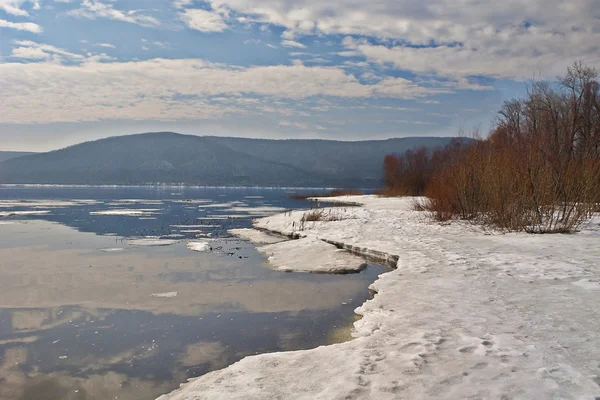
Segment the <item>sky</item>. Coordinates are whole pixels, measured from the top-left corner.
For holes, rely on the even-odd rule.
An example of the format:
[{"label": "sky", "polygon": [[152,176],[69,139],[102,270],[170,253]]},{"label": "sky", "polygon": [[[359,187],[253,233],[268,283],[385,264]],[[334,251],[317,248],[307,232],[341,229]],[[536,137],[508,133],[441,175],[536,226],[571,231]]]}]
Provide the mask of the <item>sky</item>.
[{"label": "sky", "polygon": [[531,78],[555,80],[576,59],[600,68],[600,0],[421,0],[0,0],[0,150],[46,151],[89,140],[111,136],[152,131],[172,131],[189,134],[271,138],[310,138],[357,140],[412,136],[451,136],[478,128],[484,135],[492,126],[503,101],[523,95]]}]

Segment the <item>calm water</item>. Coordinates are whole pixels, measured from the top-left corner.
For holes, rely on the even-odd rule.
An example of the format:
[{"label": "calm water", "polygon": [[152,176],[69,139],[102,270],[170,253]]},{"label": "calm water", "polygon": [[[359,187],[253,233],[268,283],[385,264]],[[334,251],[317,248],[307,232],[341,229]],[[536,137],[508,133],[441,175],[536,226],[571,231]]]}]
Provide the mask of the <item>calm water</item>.
[{"label": "calm water", "polygon": [[[226,366],[250,354],[315,347],[348,336],[349,326],[355,317],[353,310],[369,297],[368,286],[384,268],[375,265],[355,275],[318,275],[276,272],[270,269],[261,255],[247,242],[228,237],[227,229],[251,226],[251,218],[282,210],[309,206],[305,202],[288,199],[284,190],[267,189],[133,188],[72,188],[0,187],[0,399],[68,400],[73,399],[152,399],[177,387],[188,378]],[[129,239],[149,236],[170,239],[174,244],[156,247],[130,245]],[[187,248],[188,240],[210,240],[211,252],[194,252]]]}]

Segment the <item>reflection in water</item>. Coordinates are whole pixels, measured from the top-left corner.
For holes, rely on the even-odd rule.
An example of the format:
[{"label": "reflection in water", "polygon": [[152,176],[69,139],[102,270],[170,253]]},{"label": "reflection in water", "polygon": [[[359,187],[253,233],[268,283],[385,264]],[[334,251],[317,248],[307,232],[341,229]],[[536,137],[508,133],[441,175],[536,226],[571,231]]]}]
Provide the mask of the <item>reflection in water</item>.
[{"label": "reflection in water", "polygon": [[[369,268],[360,274],[339,276],[281,273],[264,267],[264,260],[249,243],[220,238],[216,243],[224,248],[236,248],[239,258],[217,253],[190,252],[183,241],[167,247],[142,248],[131,246],[119,238],[78,232],[68,227],[50,222],[29,220],[25,223],[0,224],[0,398],[4,400],[29,399],[150,399],[175,388],[187,379],[226,366],[250,354],[312,347],[327,342],[336,328],[349,325],[354,319],[353,310],[369,296],[367,287],[383,269],[378,267]],[[152,297],[154,293],[176,293],[174,297]],[[100,249],[124,248],[121,252],[105,252]]]}]

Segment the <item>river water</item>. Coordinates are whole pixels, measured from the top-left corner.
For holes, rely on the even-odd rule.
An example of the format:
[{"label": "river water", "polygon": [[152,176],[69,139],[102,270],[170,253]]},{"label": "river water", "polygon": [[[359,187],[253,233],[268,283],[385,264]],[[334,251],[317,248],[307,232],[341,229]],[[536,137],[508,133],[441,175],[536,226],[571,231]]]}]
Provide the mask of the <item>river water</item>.
[{"label": "river water", "polygon": [[[252,244],[229,236],[227,229],[250,227],[252,218],[290,209],[309,207],[308,202],[289,199],[290,189],[256,189],[158,187],[36,187],[0,186],[0,399],[9,400],[151,399],[174,389],[189,378],[222,368],[250,354],[311,348],[348,338],[355,308],[370,297],[368,287],[385,268],[374,264],[359,274],[339,275],[316,275],[273,271]],[[206,251],[191,251],[188,243],[207,243]]]}]

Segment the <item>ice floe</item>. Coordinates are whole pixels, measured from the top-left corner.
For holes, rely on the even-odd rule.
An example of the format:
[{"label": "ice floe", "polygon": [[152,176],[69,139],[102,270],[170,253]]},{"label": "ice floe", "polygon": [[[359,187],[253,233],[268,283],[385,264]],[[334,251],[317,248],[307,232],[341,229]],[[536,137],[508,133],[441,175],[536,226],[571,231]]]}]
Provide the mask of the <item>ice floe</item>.
[{"label": "ice floe", "polygon": [[88,213],[91,215],[116,216],[149,216],[155,214],[161,210],[159,209],[108,209],[110,210],[95,211]]},{"label": "ice floe", "polygon": [[187,248],[190,250],[198,252],[204,252],[209,250],[210,246],[209,242],[203,241],[193,241],[187,243]]},{"label": "ice floe", "polygon": [[165,292],[163,293],[154,293],[150,294],[151,297],[164,298],[172,298],[177,296],[178,294],[178,292]]},{"label": "ice floe", "polygon": [[0,211],[0,217],[22,216],[46,215],[52,211],[48,210],[37,210],[35,211]]},{"label": "ice floe", "polygon": [[171,239],[149,238],[140,238],[138,239],[130,239],[128,242],[129,245],[136,246],[167,246],[175,244],[179,242],[178,240]]}]

